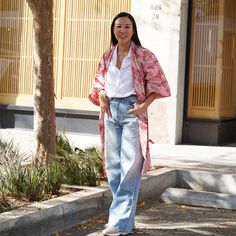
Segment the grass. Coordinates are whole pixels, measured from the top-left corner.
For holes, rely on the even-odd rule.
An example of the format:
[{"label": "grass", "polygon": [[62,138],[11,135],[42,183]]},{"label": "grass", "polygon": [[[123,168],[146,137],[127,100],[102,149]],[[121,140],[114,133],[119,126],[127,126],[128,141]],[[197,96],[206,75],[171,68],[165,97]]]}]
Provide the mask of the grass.
[{"label": "grass", "polygon": [[89,186],[95,186],[100,184],[100,179],[103,178],[103,174],[101,152],[98,148],[93,147],[76,152],[63,132],[58,132],[56,138],[56,156],[51,158],[48,162],[47,166],[42,167],[32,164],[24,164],[27,156],[20,154],[19,150],[12,141],[3,141],[0,137],[0,212],[12,209],[23,202],[25,203],[44,200],[52,197],[60,195],[61,185],[63,184]]}]

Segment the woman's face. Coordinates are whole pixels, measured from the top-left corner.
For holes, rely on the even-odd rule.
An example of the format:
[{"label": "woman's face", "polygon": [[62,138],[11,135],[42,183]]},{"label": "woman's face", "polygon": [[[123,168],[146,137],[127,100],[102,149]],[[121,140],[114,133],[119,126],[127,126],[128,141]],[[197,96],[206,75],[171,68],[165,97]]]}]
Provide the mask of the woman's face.
[{"label": "woman's face", "polygon": [[127,17],[121,17],[115,20],[114,28],[113,30],[116,40],[117,38],[118,44],[122,45],[129,44],[131,42],[131,38],[134,32],[133,31],[133,26],[131,20]]}]

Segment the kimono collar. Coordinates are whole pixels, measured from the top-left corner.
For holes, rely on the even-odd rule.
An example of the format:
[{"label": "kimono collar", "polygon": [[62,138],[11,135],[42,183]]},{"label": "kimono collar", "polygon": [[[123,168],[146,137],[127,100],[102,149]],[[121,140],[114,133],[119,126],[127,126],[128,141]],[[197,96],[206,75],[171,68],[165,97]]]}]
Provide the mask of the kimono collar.
[{"label": "kimono collar", "polygon": [[[131,56],[131,58],[135,58],[137,57],[136,52],[135,53],[137,47],[133,41],[132,40],[131,45],[129,51],[129,56]],[[111,48],[107,62],[107,69],[108,67],[108,66],[111,61],[113,53],[117,50],[117,46],[119,45],[116,45]]]}]

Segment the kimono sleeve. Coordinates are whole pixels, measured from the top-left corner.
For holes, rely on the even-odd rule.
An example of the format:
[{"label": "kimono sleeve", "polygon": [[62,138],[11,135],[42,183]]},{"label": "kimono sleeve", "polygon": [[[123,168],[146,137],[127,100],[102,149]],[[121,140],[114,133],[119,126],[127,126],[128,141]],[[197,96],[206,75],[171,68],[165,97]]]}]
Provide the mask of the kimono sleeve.
[{"label": "kimono sleeve", "polygon": [[161,98],[170,96],[170,89],[167,80],[158,60],[155,55],[151,52],[150,51],[146,53],[144,62],[144,66],[143,66],[146,77],[145,76],[146,82],[146,97],[148,97],[151,93],[155,93],[157,96],[157,98]]},{"label": "kimono sleeve", "polygon": [[94,104],[98,106],[100,105],[99,100],[99,92],[101,89],[105,89],[105,81],[104,79],[106,68],[104,54],[100,61],[98,67],[95,77],[93,81],[91,89],[88,96],[89,100]]}]

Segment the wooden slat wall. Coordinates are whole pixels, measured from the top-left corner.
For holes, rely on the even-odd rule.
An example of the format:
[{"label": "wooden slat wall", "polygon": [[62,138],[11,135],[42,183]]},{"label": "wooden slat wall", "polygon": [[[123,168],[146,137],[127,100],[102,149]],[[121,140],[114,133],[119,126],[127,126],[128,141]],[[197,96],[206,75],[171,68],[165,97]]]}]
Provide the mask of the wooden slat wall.
[{"label": "wooden slat wall", "polygon": [[227,119],[235,117],[235,113],[236,107],[234,101],[233,88],[235,81],[235,72],[234,68],[235,62],[234,56],[235,52],[233,44],[233,39],[235,36],[235,24],[236,20],[235,11],[235,5],[236,1],[220,0],[208,0],[204,1],[200,0],[194,0],[193,5],[191,43],[190,60],[189,83],[188,93],[189,95],[188,106],[188,117],[191,118],[216,119],[217,120],[226,118]]},{"label": "wooden slat wall", "polygon": [[129,1],[105,1],[89,0],[83,1],[67,0],[65,7],[65,36],[63,44],[64,52],[64,68],[62,76],[63,78],[62,85],[63,89],[61,94],[58,94],[59,97],[77,97],[86,98],[91,84],[91,80],[94,76],[95,71],[102,54],[109,46],[110,35],[109,30],[111,21],[115,14],[122,9],[130,10]]},{"label": "wooden slat wall", "polygon": [[236,112],[236,108],[235,101],[236,100],[235,93],[236,74],[235,72],[236,58],[235,47],[236,21],[236,0],[231,1],[225,1],[224,14],[224,37],[223,49],[222,72],[222,86],[221,109],[221,118],[228,117],[235,117]]},{"label": "wooden slat wall", "polygon": [[[98,64],[103,52],[109,47],[110,33],[110,24],[113,17],[120,11],[130,11],[131,0],[54,0],[54,56],[55,92],[57,97],[56,104],[58,108],[80,109],[91,110],[95,109],[87,100],[88,93],[97,68]],[[0,17],[1,21],[0,32],[0,56],[1,60],[0,95],[0,104],[32,105],[33,83],[32,37],[32,17],[25,0],[0,0]]]},{"label": "wooden slat wall", "polygon": [[24,7],[24,0],[14,0],[6,1],[2,0],[0,3],[0,22],[1,26],[0,31],[0,58],[1,64],[0,71],[1,75],[0,80],[0,94],[32,94],[32,70],[33,72],[32,63],[32,52],[30,47],[28,46],[32,44],[32,22],[30,19],[29,9]]},{"label": "wooden slat wall", "polygon": [[204,116],[211,114],[215,111],[216,107],[215,101],[216,97],[216,79],[217,61],[216,57],[217,53],[217,49],[219,6],[219,0],[204,1],[196,0],[193,3],[192,25],[190,62],[189,87],[189,94],[188,115],[189,117]]}]

